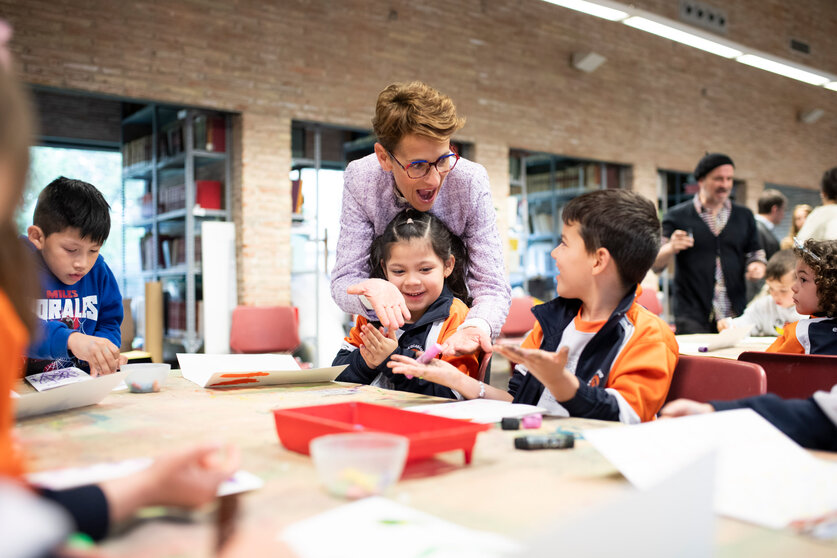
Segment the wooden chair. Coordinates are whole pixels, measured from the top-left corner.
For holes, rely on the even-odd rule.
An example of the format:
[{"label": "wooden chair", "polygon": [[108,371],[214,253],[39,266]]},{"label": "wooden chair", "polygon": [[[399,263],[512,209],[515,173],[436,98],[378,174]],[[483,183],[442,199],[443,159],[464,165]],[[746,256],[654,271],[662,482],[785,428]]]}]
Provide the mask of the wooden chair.
[{"label": "wooden chair", "polygon": [[230,344],[231,350],[235,353],[291,353],[300,346],[298,308],[289,306],[256,307],[252,306],[238,306],[233,310],[231,323]]},{"label": "wooden chair", "polygon": [[718,358],[681,355],[674,371],[671,385],[666,402],[681,398],[686,398],[701,402],[707,402],[711,400],[731,400],[764,394],[767,389],[767,381],[765,371],[758,364]]},{"label": "wooden chair", "polygon": [[830,390],[837,382],[837,356],[775,353],[747,351],[739,354],[738,361],[759,364],[764,370],[767,377],[767,391],[785,398],[808,398],[818,390]]}]

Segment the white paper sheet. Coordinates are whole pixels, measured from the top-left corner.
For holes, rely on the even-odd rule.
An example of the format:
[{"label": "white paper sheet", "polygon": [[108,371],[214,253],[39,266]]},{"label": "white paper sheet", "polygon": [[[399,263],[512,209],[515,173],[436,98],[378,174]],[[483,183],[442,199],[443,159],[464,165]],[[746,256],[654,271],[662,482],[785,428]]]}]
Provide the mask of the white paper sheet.
[{"label": "white paper sheet", "polygon": [[474,399],[465,401],[437,404],[418,405],[404,408],[407,410],[449,418],[469,420],[473,422],[486,424],[499,422],[506,417],[521,417],[537,413],[545,413],[546,409],[532,405],[512,403],[498,400],[480,399]]},{"label": "white paper sheet", "polygon": [[706,341],[698,343],[678,341],[679,347],[681,354],[697,354],[735,346],[747,338],[752,328],[752,325],[737,327],[730,327],[719,333],[705,335]]},{"label": "white paper sheet", "polygon": [[318,383],[333,381],[346,366],[341,366],[313,369],[300,369],[297,363],[291,355],[274,354],[200,354],[178,353],[177,358],[183,377],[202,387],[246,387],[264,385]]},{"label": "white paper sheet", "polygon": [[[97,483],[107,480],[124,477],[140,471],[152,465],[153,459],[146,457],[113,462],[106,462],[84,467],[68,468],[27,474],[27,480],[31,484],[57,490],[61,490],[78,486]],[[220,485],[217,493],[218,497],[261,488],[264,481],[248,471],[240,470]]]},{"label": "white paper sheet", "polygon": [[118,385],[124,381],[127,372],[117,372],[113,374],[100,376],[83,381],[65,385],[41,392],[23,395],[15,399],[15,415],[17,419],[86,406],[98,403]]},{"label": "white paper sheet", "polygon": [[641,552],[642,558],[705,558],[713,555],[715,518],[712,508],[712,499],[715,453],[705,455],[647,491],[634,490],[617,496],[570,518],[546,526],[537,537],[532,539],[522,557],[531,558],[580,557],[584,556],[619,557]]},{"label": "white paper sheet", "polygon": [[63,368],[31,375],[25,377],[26,381],[35,388],[39,392],[69,384],[92,379],[90,375],[76,367]]},{"label": "white paper sheet", "polygon": [[493,533],[468,529],[381,497],[371,497],[345,505],[288,526],[280,535],[300,558],[362,557],[367,558],[418,557],[449,558],[495,558],[514,555],[523,549],[517,542]]},{"label": "white paper sheet", "polygon": [[773,528],[784,528],[793,520],[819,516],[837,509],[837,464],[819,460],[800,447],[752,410],[744,409],[658,421],[637,425],[584,431],[584,436],[638,488],[647,489],[664,480],[707,451],[717,450],[714,508],[717,513]]}]

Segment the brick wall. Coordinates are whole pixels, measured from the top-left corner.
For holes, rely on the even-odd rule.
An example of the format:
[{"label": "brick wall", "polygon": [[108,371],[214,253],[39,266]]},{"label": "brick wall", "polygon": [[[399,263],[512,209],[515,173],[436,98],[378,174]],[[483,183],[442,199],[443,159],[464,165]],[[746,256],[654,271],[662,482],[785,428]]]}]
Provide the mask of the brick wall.
[{"label": "brick wall", "polygon": [[[496,206],[503,209],[508,179],[507,149],[518,148],[631,164],[634,188],[652,197],[656,191],[656,168],[691,170],[704,150],[725,151],[735,158],[738,176],[747,182],[747,200],[753,200],[766,181],[815,189],[823,170],[834,165],[837,140],[837,93],[776,76],[625,27],[536,0],[390,2],[303,0],[226,2],[205,0],[116,2],[103,0],[0,1],[0,12],[17,30],[11,45],[24,79],[34,84],[240,112],[234,135],[240,160],[235,162],[235,217],[238,225],[240,297],[242,303],[287,303],[290,297],[290,225],[289,182],[291,121],[303,120],[368,129],[377,93],[389,82],[422,79],[449,93],[469,120],[459,137],[475,144],[475,159],[488,168]],[[739,0],[728,9],[730,39],[837,74],[837,24],[833,0],[801,0],[792,4],[776,0]],[[596,50],[608,61],[591,75],[576,71],[568,64],[573,51]],[[675,0],[638,0],[635,5],[676,18]],[[826,115],[812,126],[797,123],[796,112],[811,107],[825,108]],[[790,36],[811,43],[812,53],[800,60],[786,48]]]}]

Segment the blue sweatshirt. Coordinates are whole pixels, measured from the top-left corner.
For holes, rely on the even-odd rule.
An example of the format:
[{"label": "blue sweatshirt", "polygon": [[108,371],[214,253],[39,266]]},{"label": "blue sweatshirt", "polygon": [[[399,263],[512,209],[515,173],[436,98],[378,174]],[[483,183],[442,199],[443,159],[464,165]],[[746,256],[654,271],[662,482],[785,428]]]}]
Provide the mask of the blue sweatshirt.
[{"label": "blue sweatshirt", "polygon": [[[67,342],[71,333],[76,332],[108,339],[117,347],[121,347],[121,325],[123,317],[122,297],[115,277],[103,258],[100,254],[91,270],[74,285],[65,285],[48,268],[41,254],[24,236],[23,241],[33,250],[41,281],[41,297],[37,301],[35,310],[41,321],[39,334],[30,347],[27,354],[31,361],[27,368],[27,374],[42,371],[46,366],[50,369],[76,366],[80,364],[68,351]],[[33,359],[44,359],[48,362],[37,361]],[[86,363],[81,368],[88,370]],[[56,361],[52,366],[49,361]]]}]

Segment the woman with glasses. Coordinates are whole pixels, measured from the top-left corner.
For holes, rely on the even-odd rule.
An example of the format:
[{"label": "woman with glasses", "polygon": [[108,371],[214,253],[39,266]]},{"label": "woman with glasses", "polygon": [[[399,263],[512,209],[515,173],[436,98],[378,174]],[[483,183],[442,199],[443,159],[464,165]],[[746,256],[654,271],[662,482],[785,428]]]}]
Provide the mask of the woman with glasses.
[{"label": "woman with glasses", "polygon": [[395,329],[410,321],[410,313],[402,295],[394,285],[381,279],[370,279],[369,246],[398,212],[409,207],[434,214],[465,243],[472,262],[467,274],[468,290],[475,301],[465,321],[445,345],[445,354],[465,354],[479,350],[490,351],[490,340],[499,333],[510,307],[510,286],[505,276],[503,254],[487,174],[484,167],[460,157],[450,142],[451,136],[464,125],[464,119],[458,116],[452,99],[423,83],[389,85],[379,95],[372,124],[378,140],[373,154],[349,164],[345,173],[340,235],[332,278],[332,296],[343,311],[379,320],[384,327]]}]

